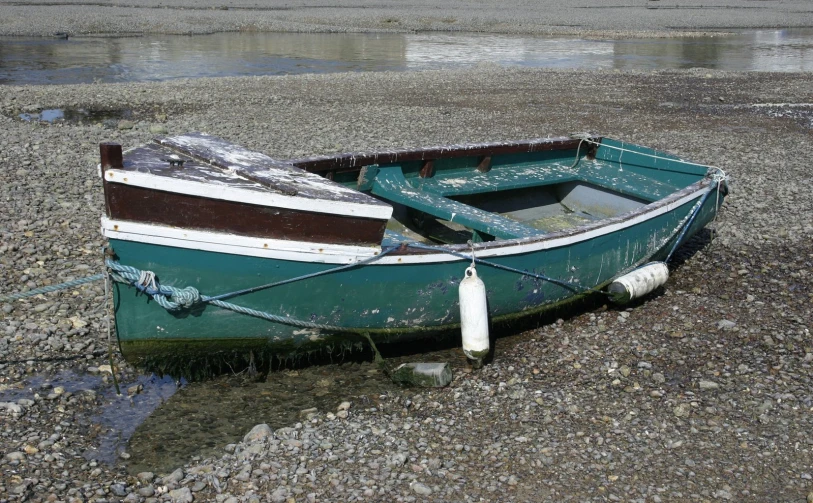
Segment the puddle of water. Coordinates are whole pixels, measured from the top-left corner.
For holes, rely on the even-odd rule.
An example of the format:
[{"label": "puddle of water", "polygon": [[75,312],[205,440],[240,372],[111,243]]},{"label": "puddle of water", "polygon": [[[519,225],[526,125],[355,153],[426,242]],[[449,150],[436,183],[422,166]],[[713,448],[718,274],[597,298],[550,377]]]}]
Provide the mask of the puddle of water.
[{"label": "puddle of water", "polygon": [[[0,402],[10,401],[15,402],[20,399],[43,400],[58,400],[65,394],[90,396],[90,403],[101,401],[101,406],[92,405],[94,412],[79,420],[80,423],[84,421],[90,435],[94,437],[94,447],[83,453],[83,457],[109,463],[115,463],[136,429],[155,409],[167,400],[179,389],[174,380],[170,378],[159,378],[153,375],[138,376],[134,381],[120,383],[121,396],[117,396],[113,384],[105,381],[103,376],[92,374],[81,374],[70,371],[62,371],[52,376],[36,375],[27,380],[22,387],[0,390]],[[127,387],[141,385],[141,392],[131,397],[126,394]],[[74,410],[83,405],[73,404]]]},{"label": "puddle of water", "polygon": [[[36,393],[45,399],[59,386],[64,393],[82,394],[90,392],[96,394],[74,419],[92,440],[93,447],[83,453],[84,457],[107,463],[123,463],[132,475],[142,471],[169,472],[195,459],[222,455],[225,446],[239,441],[255,424],[266,423],[274,429],[293,425],[307,419],[300,416],[303,410],[316,408],[321,415],[335,411],[339,403],[348,399],[356,409],[369,409],[386,400],[394,400],[393,393],[410,397],[412,390],[395,384],[371,361],[358,361],[373,357],[369,353],[351,354],[351,362],[307,366],[298,369],[271,372],[262,382],[248,380],[241,376],[224,376],[201,382],[183,383],[180,387],[170,378],[159,378],[153,375],[141,375],[120,384],[123,395],[117,397],[113,384],[99,375],[64,371],[54,375],[35,375],[26,380],[22,387],[0,389],[0,401],[16,401],[21,398],[33,399]],[[458,377],[467,367],[466,358],[455,339],[428,346],[422,346],[422,353],[414,354],[405,347],[388,348],[387,364],[392,368],[407,362],[448,362]],[[520,342],[536,337],[532,331],[521,332],[533,326],[518,325],[510,330],[517,335],[498,334],[494,358],[498,362],[504,353]],[[140,393],[128,397],[126,388],[142,385]],[[119,455],[126,450],[130,459],[122,460]]]},{"label": "puddle of water", "polygon": [[357,409],[375,407],[378,402],[397,387],[372,363],[350,363],[350,364],[309,367],[293,371],[272,372],[264,382],[250,382],[237,377],[222,377],[208,381],[192,383],[180,390],[162,406],[158,407],[135,431],[130,439],[128,450],[131,457],[127,464],[128,471],[133,474],[143,471],[169,472],[186,463],[195,456],[202,458],[222,455],[227,444],[238,442],[256,424],[267,423],[273,430],[307,420],[301,417],[301,411],[315,407],[322,414],[335,410],[339,403],[349,399]]},{"label": "puddle of water", "polygon": [[[290,426],[306,421],[301,412],[315,407],[321,415],[334,411],[343,400],[351,401],[355,409],[370,409],[383,401],[395,399],[391,394],[410,396],[417,388],[405,388],[393,383],[373,362],[355,362],[309,366],[294,370],[271,372],[263,382],[249,382],[239,377],[222,376],[208,381],[189,383],[154,411],[132,434],[127,451],[131,456],[127,464],[128,471],[133,474],[143,471],[169,472],[194,459],[222,455],[227,444],[239,442],[256,424],[267,423],[273,429]],[[452,339],[417,355],[404,348],[390,348],[386,361],[391,369],[408,362],[448,362],[457,377],[468,368],[467,359],[456,341]],[[519,343],[537,336],[529,331],[513,335],[499,334],[494,357],[498,362],[504,353]],[[519,325],[515,330],[531,327]]]},{"label": "puddle of water", "polygon": [[131,118],[133,114],[131,110],[98,110],[76,109],[46,109],[36,113],[22,113],[17,116],[22,120],[27,122],[34,121],[38,121],[51,123],[58,122],[64,122],[76,124],[86,122],[95,123],[109,121],[117,121],[123,119]]},{"label": "puddle of water", "polygon": [[697,67],[737,71],[813,71],[813,29],[753,30],[729,36],[660,39],[591,40],[493,35],[432,33],[420,34],[314,34],[292,33],[225,33],[197,36],[152,35],[142,37],[106,38],[34,39],[0,37],[0,84],[65,84],[99,82],[153,81],[179,78],[343,72],[348,71],[402,71],[465,67],[480,63],[491,63],[510,66],[572,68],[664,69]]},{"label": "puddle of water", "polygon": [[[112,464],[118,460],[120,454],[127,449],[127,445],[136,430],[156,409],[167,401],[178,391],[184,389],[172,378],[168,377],[160,378],[154,375],[139,376],[135,382],[120,383],[122,394],[118,397],[109,385],[104,391],[103,399],[104,404],[100,411],[90,419],[93,424],[100,425],[102,431],[99,436],[96,449],[90,449],[83,454],[85,458],[89,460],[93,459]],[[129,397],[126,388],[139,385],[143,387],[139,393]],[[187,384],[182,381],[181,386]]]}]

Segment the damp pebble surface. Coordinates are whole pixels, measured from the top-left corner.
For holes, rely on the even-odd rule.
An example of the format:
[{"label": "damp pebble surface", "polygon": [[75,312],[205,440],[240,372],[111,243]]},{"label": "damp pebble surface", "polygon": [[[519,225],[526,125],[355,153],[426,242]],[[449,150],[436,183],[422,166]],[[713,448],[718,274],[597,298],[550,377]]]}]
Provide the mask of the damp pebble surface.
[{"label": "damp pebble surface", "polygon": [[[115,356],[109,366],[104,284],[92,283],[59,293],[0,303],[0,501],[259,502],[430,501],[810,501],[813,487],[813,188],[810,151],[813,80],[804,73],[746,74],[699,70],[632,72],[514,69],[485,65],[469,70],[436,72],[315,75],[184,80],[161,83],[4,87],[0,111],[0,295],[37,288],[101,272],[103,242],[98,229],[104,201],[96,169],[99,142],[116,141],[128,148],[148,141],[159,131],[173,134],[202,130],[280,159],[358,150],[517,139],[590,131],[650,146],[725,169],[733,189],[712,229],[681,248],[665,289],[629,307],[599,306],[497,341],[494,362],[472,373],[456,359],[451,384],[439,389],[407,390],[391,386],[384,392],[351,397],[337,394],[331,406],[307,409],[286,425],[260,419],[229,441],[168,468],[130,470],[138,460],[125,448],[105,457],[108,425],[97,417],[103,406],[133,411],[158,387]],[[75,108],[121,112],[128,120],[24,122],[18,114]],[[115,396],[112,371],[123,393]]]}]

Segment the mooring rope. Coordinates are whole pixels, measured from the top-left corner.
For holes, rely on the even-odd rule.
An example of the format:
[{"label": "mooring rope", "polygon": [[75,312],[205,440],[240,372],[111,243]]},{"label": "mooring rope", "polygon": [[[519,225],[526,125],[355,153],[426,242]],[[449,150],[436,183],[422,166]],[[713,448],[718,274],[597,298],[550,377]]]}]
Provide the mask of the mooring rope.
[{"label": "mooring rope", "polygon": [[712,168],[718,171],[712,177],[713,182],[710,186],[708,191],[704,194],[700,201],[696,204],[681,231],[666,259],[665,262],[669,263],[673,255],[680,245],[685,235],[699,213],[701,209],[712,192],[715,192],[717,196],[715,204],[714,214],[712,222],[716,218],[719,208],[719,201],[721,186],[723,182],[728,179],[726,174],[721,168]]},{"label": "mooring rope", "polygon": [[540,274],[524,270],[518,269],[476,257],[472,254],[467,254],[459,252],[440,246],[425,245],[421,243],[405,242],[406,247],[424,250],[433,251],[455,256],[459,258],[472,261],[472,263],[477,263],[498,269],[518,274],[553,283],[576,292],[582,292],[599,291],[591,288],[582,286],[574,283],[556,279]]},{"label": "mooring rope", "polygon": [[199,303],[205,303],[213,305],[239,313],[279,323],[306,328],[312,328],[330,331],[346,331],[346,328],[331,325],[319,324],[257,310],[216,299],[205,295],[201,295],[197,289],[193,287],[178,288],[161,284],[157,280],[154,282],[155,288],[147,288],[138,283],[143,271],[133,267],[120,264],[108,259],[105,263],[111,271],[111,277],[115,281],[133,286],[150,296],[155,302],[168,311],[175,312],[190,308]]},{"label": "mooring rope", "polygon": [[0,296],[0,302],[13,301],[35,296],[41,294],[54,292],[97,281],[103,279],[105,275],[102,273],[69,281],[55,285],[51,285],[34,289],[24,292],[4,295]]},{"label": "mooring rope", "polygon": [[188,309],[199,303],[209,304],[236,312],[284,324],[306,328],[312,328],[335,332],[350,331],[347,327],[343,327],[306,321],[253,309],[223,301],[223,299],[291,283],[364,265],[374,262],[398,248],[394,246],[382,250],[379,254],[357,262],[280,281],[214,296],[201,295],[197,289],[191,286],[183,288],[177,288],[159,283],[152,271],[143,271],[134,267],[124,265],[110,259],[106,260],[106,265],[111,271],[111,277],[116,281],[130,285],[147,294],[162,307],[171,312]]}]

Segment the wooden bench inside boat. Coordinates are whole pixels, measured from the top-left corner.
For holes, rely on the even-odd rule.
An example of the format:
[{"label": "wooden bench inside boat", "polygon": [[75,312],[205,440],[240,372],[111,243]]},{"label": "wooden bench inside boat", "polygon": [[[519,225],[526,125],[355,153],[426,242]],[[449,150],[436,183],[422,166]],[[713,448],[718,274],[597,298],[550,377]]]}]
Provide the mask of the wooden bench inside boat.
[{"label": "wooden bench inside boat", "polygon": [[574,181],[581,181],[619,193],[651,202],[677,190],[676,186],[660,182],[630,170],[621,172],[603,161],[582,161],[575,167],[565,163],[533,162],[503,166],[497,166],[484,174],[473,169],[466,171],[455,170],[448,172],[438,170],[438,175],[431,177],[410,179],[414,185],[419,186],[421,191],[430,191],[445,197],[453,197],[495,191],[544,186]]},{"label": "wooden bench inside boat", "polygon": [[379,169],[372,186],[372,193],[392,201],[447,221],[457,223],[480,233],[500,239],[510,239],[537,236],[544,232],[499,215],[447,198],[429,191],[420,191],[416,189],[406,180],[400,167],[393,166]]}]

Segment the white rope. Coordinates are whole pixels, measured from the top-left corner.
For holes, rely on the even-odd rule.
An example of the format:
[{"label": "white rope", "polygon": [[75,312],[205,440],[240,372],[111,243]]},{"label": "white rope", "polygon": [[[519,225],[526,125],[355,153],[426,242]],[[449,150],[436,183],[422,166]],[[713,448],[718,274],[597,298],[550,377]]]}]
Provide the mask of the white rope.
[{"label": "white rope", "polygon": [[570,169],[572,169],[576,167],[580,160],[579,156],[581,147],[585,140],[589,140],[588,138],[584,138],[582,137],[577,147],[577,149],[575,159],[573,163],[570,167]]},{"label": "white rope", "polygon": [[141,272],[137,281],[138,285],[144,288],[148,288],[152,290],[156,290],[157,289],[154,272],[150,271],[141,271]]},{"label": "white rope", "polygon": [[716,167],[712,167],[712,169],[716,170],[712,177],[713,182],[716,182],[716,192],[715,211],[711,223],[715,223],[717,217],[719,212],[720,202],[720,191],[722,183],[728,180],[728,177],[726,173],[723,169]]}]

